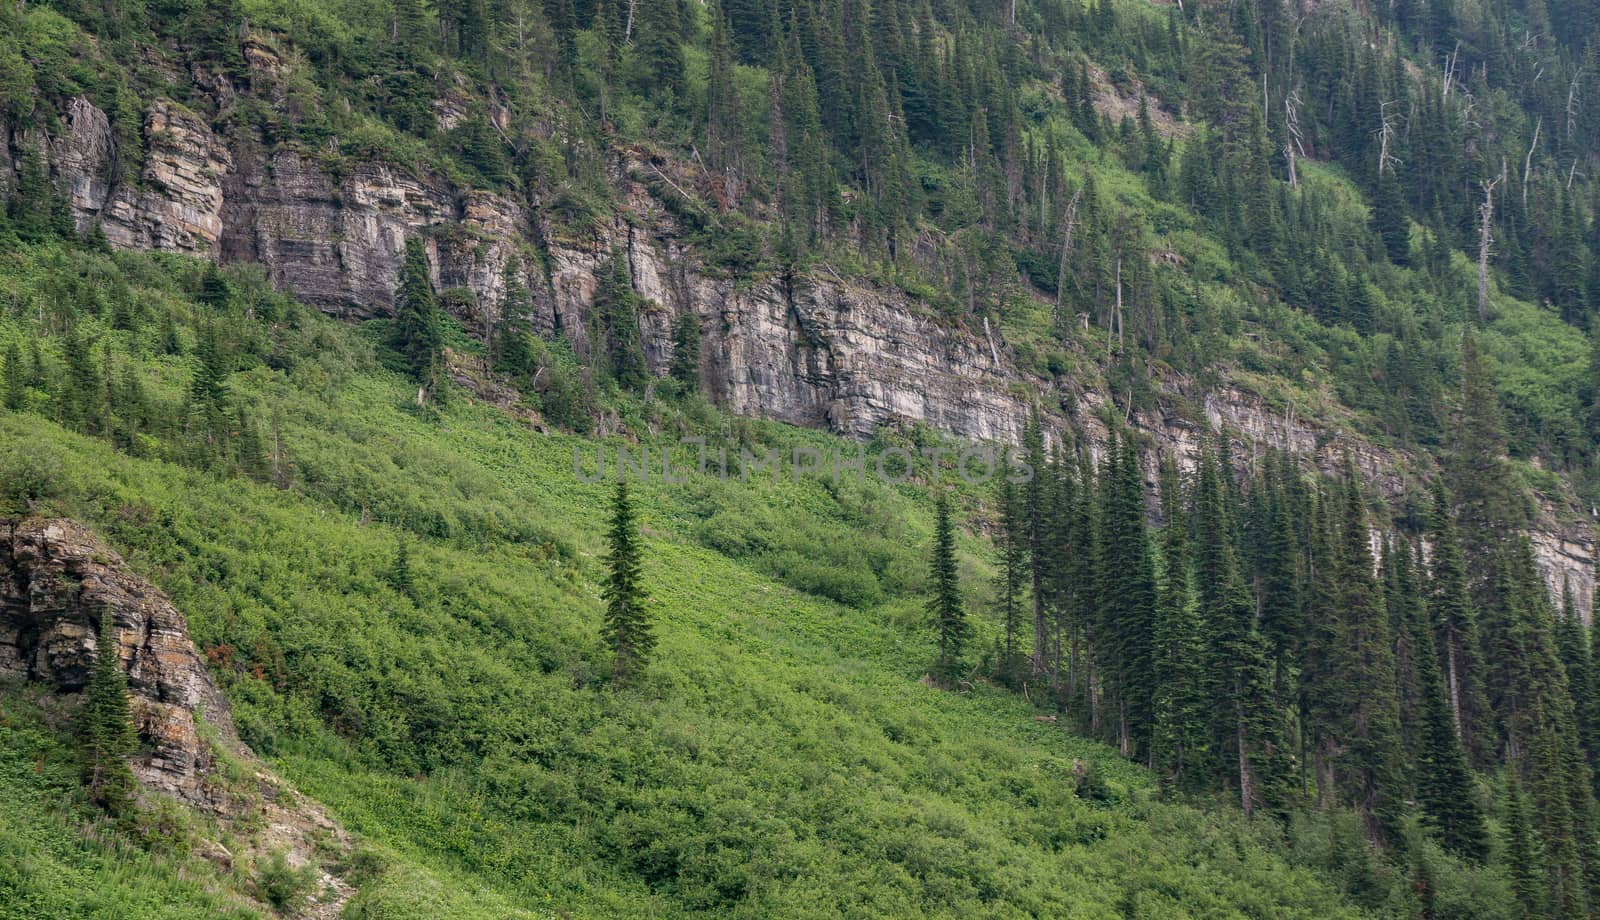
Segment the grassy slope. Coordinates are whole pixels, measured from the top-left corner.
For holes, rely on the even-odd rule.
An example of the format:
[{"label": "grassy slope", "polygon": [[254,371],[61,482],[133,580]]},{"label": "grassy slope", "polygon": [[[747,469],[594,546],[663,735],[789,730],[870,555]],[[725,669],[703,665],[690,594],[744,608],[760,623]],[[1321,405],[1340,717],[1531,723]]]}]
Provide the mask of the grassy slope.
[{"label": "grassy slope", "polygon": [[[774,915],[1336,916],[1349,914],[1329,887],[1277,856],[1280,841],[1229,816],[1156,802],[1149,776],[1106,749],[1035,721],[1025,700],[984,686],[965,695],[936,691],[919,682],[932,650],[917,599],[928,523],[919,486],[698,483],[643,491],[648,564],[663,642],[645,686],[620,694],[603,688],[596,573],[607,487],[579,483],[570,472],[576,437],[537,435],[498,411],[458,401],[435,418],[409,408],[409,387],[374,363],[360,333],[308,316],[310,333],[332,360],[277,373],[260,367],[232,377],[233,392],[279,412],[297,483],[288,491],[121,453],[37,416],[0,413],[0,469],[11,486],[26,480],[44,508],[87,518],[187,612],[197,642],[213,655],[247,741],[365,838],[388,866],[352,905],[367,916],[504,916],[562,910],[585,916]],[[71,843],[72,813],[45,807],[11,765],[0,794],[64,856],[16,875],[26,898],[44,897],[106,858],[95,845]],[[674,438],[680,425],[709,425],[764,444],[836,446],[825,435],[656,407],[633,411]],[[200,903],[169,856],[149,872],[103,872],[94,884],[135,897],[152,886],[174,904]],[[145,381],[157,399],[177,400],[188,358],[144,358]],[[1110,782],[1112,802],[1090,802],[1074,794],[1073,762],[1097,763]],[[388,580],[399,541],[412,545],[416,596],[404,597]],[[981,606],[982,544],[965,541],[973,605]],[[861,599],[847,607],[791,586]],[[817,563],[847,580],[818,580]],[[137,353],[139,334],[114,334]],[[0,340],[21,330],[0,322]]]}]

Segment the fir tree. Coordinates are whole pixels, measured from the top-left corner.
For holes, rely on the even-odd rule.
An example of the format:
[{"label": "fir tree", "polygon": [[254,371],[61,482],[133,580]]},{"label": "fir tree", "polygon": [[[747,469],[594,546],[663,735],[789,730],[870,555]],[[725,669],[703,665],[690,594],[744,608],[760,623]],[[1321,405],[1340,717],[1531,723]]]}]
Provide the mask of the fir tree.
[{"label": "fir tree", "polygon": [[692,312],[684,312],[673,323],[673,348],[670,375],[686,393],[698,392],[700,386],[701,340],[699,318]]},{"label": "fir tree", "polygon": [[412,565],[409,541],[403,538],[397,544],[389,579],[392,587],[399,593],[409,599],[416,601],[416,583]]},{"label": "fir tree", "polygon": [[608,266],[603,271],[595,298],[595,311],[601,324],[603,355],[606,367],[620,386],[630,390],[642,389],[649,377],[640,340],[637,313],[638,297],[634,291],[625,256],[620,249],[613,251]]},{"label": "fir tree", "polygon": [[107,609],[102,612],[97,633],[93,666],[77,717],[78,733],[81,747],[83,780],[91,800],[112,813],[120,813],[131,801],[135,781],[126,759],[138,746],[127,691],[127,680],[121,664],[117,632],[111,611]]},{"label": "fir tree", "polygon": [[1334,557],[1335,606],[1321,614],[1338,617],[1331,654],[1331,681],[1348,685],[1339,695],[1355,704],[1325,727],[1328,746],[1322,750],[1326,774],[1336,784],[1339,798],[1356,806],[1364,818],[1369,835],[1377,840],[1394,841],[1404,797],[1392,640],[1381,591],[1374,578],[1369,529],[1353,464],[1347,453],[1340,505],[1339,544]]},{"label": "fir tree", "polygon": [[643,583],[641,547],[636,515],[625,478],[619,477],[612,501],[612,518],[608,536],[608,550],[605,560],[609,574],[601,592],[606,605],[603,635],[613,654],[613,681],[620,685],[629,684],[639,677],[647,665],[656,644]]},{"label": "fir tree", "polygon": [[1002,476],[997,499],[1000,513],[1000,530],[997,539],[1000,572],[997,578],[998,605],[1003,625],[1003,642],[997,670],[1002,683],[1016,688],[1025,674],[1025,660],[1020,650],[1020,634],[1022,611],[1022,597],[1028,578],[1028,533],[1020,494],[1010,476]]},{"label": "fir tree", "polygon": [[[1425,824],[1448,852],[1481,863],[1488,855],[1487,835],[1466,754],[1458,736],[1448,694],[1440,673],[1432,629],[1419,598],[1410,605],[1407,624],[1414,649],[1419,690],[1419,742],[1416,751],[1416,791]],[[1415,564],[1403,549],[1396,565],[1414,572],[1422,567],[1421,547],[1417,547]],[[1416,577],[1401,577],[1402,585],[1415,585]]]},{"label": "fir tree", "polygon": [[6,409],[12,411],[20,411],[25,407],[27,394],[26,377],[21,350],[16,340],[8,341],[4,357],[3,394],[0,392],[0,400]]},{"label": "fir tree", "polygon": [[1506,790],[1505,857],[1511,878],[1512,890],[1515,901],[1513,915],[1528,920],[1544,916],[1544,894],[1531,827],[1528,803],[1518,776],[1519,771],[1515,763],[1507,770]]},{"label": "fir tree", "polygon": [[1162,541],[1163,576],[1153,640],[1154,726],[1151,763],[1166,786],[1196,793],[1205,774],[1207,715],[1204,635],[1191,598],[1189,563],[1188,523],[1183,515],[1177,467],[1168,459],[1163,462],[1161,499],[1163,520]]},{"label": "fir tree", "polygon": [[200,290],[197,301],[215,311],[221,312],[228,306],[231,296],[231,287],[228,281],[223,275],[215,262],[207,262],[202,277]]},{"label": "fir tree", "polygon": [[934,592],[927,605],[937,631],[939,649],[935,670],[941,682],[951,683],[959,676],[964,646],[970,631],[960,593],[954,526],[952,522],[948,498],[942,493],[936,499],[934,536],[930,564],[930,577]]},{"label": "fir tree", "polygon": [[1487,765],[1492,753],[1492,715],[1483,688],[1479,631],[1469,591],[1467,566],[1452,513],[1449,495],[1442,484],[1436,483],[1430,525],[1434,545],[1428,600],[1428,607],[1435,635],[1441,670],[1456,730],[1470,759],[1477,765]]},{"label": "fir tree", "polygon": [[680,40],[681,28],[678,12],[679,0],[638,0],[634,33],[634,49],[645,75],[643,91],[663,97],[668,107],[683,97],[685,88],[685,69],[684,56]]},{"label": "fir tree", "polygon": [[431,283],[424,246],[420,238],[412,237],[406,241],[389,340],[389,346],[405,358],[407,367],[420,387],[419,401],[425,399],[443,380],[444,347],[442,326]]},{"label": "fir tree", "polygon": [[1474,597],[1481,604],[1489,598],[1484,593],[1488,566],[1496,557],[1496,547],[1527,520],[1527,499],[1513,479],[1506,460],[1508,454],[1503,415],[1476,337],[1469,332],[1462,341],[1459,371],[1462,386],[1447,447],[1445,467],[1455,499],[1455,509]]}]

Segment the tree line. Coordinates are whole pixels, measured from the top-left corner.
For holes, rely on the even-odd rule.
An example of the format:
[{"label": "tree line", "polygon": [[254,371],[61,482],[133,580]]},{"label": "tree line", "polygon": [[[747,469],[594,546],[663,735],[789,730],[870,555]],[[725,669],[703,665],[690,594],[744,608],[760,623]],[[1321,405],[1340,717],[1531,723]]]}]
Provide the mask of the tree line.
[{"label": "tree line", "polygon": [[[1180,470],[1171,456],[1149,466],[1136,433],[1114,430],[1098,458],[1069,440],[1050,450],[1036,414],[1023,441],[1037,474],[1025,483],[1003,483],[995,496],[997,578],[993,599],[1001,635],[976,666],[981,673],[1065,712],[1076,726],[1153,769],[1170,795],[1232,798],[1246,815],[1284,819],[1305,808],[1353,811],[1372,845],[1402,861],[1413,818],[1445,851],[1473,864],[1492,863],[1507,873],[1524,917],[1583,917],[1600,908],[1600,812],[1596,805],[1600,700],[1592,638],[1568,591],[1553,602],[1527,536],[1528,502],[1505,459],[1503,424],[1493,392],[1475,375],[1462,388],[1441,476],[1426,496],[1395,511],[1381,507],[1366,485],[1369,475],[1347,451],[1338,476],[1307,475],[1293,456],[1273,448],[1239,465],[1226,436],[1208,435],[1191,470]],[[959,590],[954,584],[948,506],[939,499],[932,556],[933,611],[941,675],[973,672],[960,658]],[[1470,368],[1482,361],[1470,337],[1461,360]]]}]

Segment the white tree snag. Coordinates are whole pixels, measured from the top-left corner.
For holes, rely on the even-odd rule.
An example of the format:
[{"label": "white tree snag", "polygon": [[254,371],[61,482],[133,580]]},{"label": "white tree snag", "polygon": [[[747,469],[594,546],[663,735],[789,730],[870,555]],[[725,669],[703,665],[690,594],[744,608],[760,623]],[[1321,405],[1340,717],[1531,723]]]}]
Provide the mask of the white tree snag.
[{"label": "white tree snag", "polygon": [[1488,318],[1488,262],[1491,251],[1492,239],[1493,195],[1495,189],[1505,177],[1504,164],[1502,173],[1493,180],[1483,182],[1484,201],[1480,208],[1479,286],[1478,299],[1478,308],[1480,323],[1486,323]]},{"label": "white tree snag", "polygon": [[1528,187],[1531,176],[1531,163],[1539,142],[1540,134],[1542,127],[1542,114],[1536,122],[1536,129],[1526,157],[1521,191],[1523,209],[1526,210],[1528,201]]}]

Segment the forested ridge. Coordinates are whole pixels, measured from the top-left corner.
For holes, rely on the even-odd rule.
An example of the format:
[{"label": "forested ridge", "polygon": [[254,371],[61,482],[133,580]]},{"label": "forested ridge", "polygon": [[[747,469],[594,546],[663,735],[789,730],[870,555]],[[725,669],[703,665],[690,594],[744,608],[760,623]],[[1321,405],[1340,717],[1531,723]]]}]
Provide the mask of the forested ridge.
[{"label": "forested ridge", "polygon": [[[1538,515],[1600,499],[1600,13],[1581,0],[953,4],[896,0],[439,0],[15,4],[0,10],[0,100],[9,139],[0,267],[0,513],[65,513],[96,524],[183,607],[237,711],[241,737],[371,842],[357,916],[560,910],[589,914],[946,915],[1581,917],[1600,914],[1600,678],[1588,612],[1545,581],[1526,532]],[[580,239],[623,204],[616,163],[642,157],[700,266],[737,285],[822,272],[901,292],[953,329],[992,329],[1035,409],[1020,446],[1033,476],[979,488],[920,466],[910,482],[646,485],[601,516],[609,488],[571,481],[570,448],[630,438],[667,449],[686,434],[750,449],[836,444],[832,437],[734,417],[702,397],[701,322],[672,318],[670,363],[653,374],[640,325],[649,310],[620,247],[599,261],[586,336],[533,329],[523,312],[533,297],[508,265],[497,325],[475,325],[471,290],[435,290],[422,231],[406,241],[392,314],[356,329],[329,321],[271,287],[259,267],[112,251],[101,226],[78,221],[52,143],[78,96],[107,114],[117,155],[103,181],[141,187],[152,100],[175,99],[217,128],[339,171],[378,160],[508,196]],[[1,781],[17,821],[0,887],[29,916],[83,913],[66,878],[108,879],[107,917],[188,889],[190,837],[130,806],[56,767],[82,758],[29,696],[7,688],[0,727],[16,744]],[[1382,494],[1349,451],[1334,471],[1228,430],[1204,430],[1196,454],[1166,457],[1128,418],[1172,405],[1171,380],[1235,388],[1406,460]],[[936,430],[880,430],[869,452],[942,444]],[[250,55],[264,47],[288,92],[265,92]],[[207,891],[260,885],[247,879],[198,875]],[[107,853],[140,851],[133,882]],[[550,428],[532,447],[516,418]]]}]

